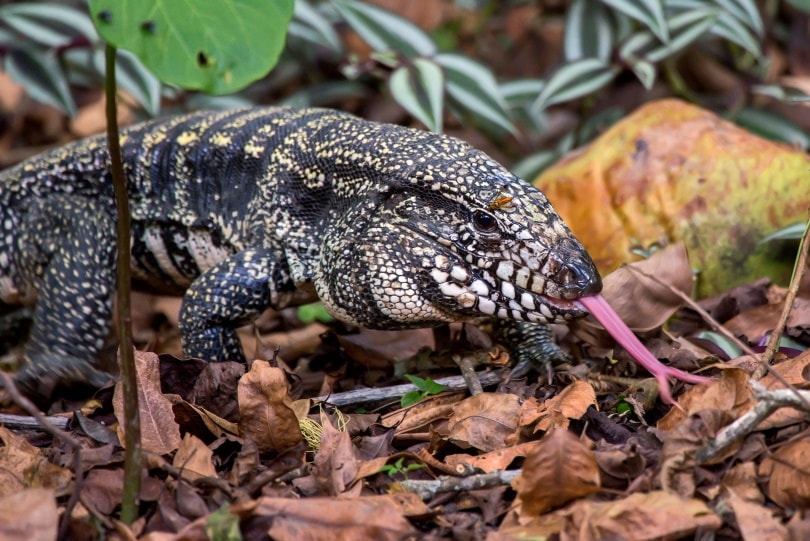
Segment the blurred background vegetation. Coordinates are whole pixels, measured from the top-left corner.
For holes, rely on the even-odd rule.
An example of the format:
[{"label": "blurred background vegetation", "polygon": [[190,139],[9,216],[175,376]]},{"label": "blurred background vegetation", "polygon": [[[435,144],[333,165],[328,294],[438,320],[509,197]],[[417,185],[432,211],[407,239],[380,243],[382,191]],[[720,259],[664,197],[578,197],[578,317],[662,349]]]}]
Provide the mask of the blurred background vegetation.
[{"label": "blurred background vegetation", "polygon": [[[134,55],[119,51],[118,80],[125,122],[204,108],[228,108],[253,104],[286,104],[336,107],[373,120],[421,126],[462,137],[529,179],[570,150],[584,144],[644,102],[672,95],[714,111],[754,132],[806,150],[810,147],[810,106],[802,103],[810,91],[810,0],[368,0],[297,0],[285,47],[274,70],[239,93],[219,96],[183,90],[160,82]],[[103,130],[103,47],[83,1],[43,2],[0,2],[0,167],[11,165],[46,147]],[[284,23],[266,29],[284,36]]]}]

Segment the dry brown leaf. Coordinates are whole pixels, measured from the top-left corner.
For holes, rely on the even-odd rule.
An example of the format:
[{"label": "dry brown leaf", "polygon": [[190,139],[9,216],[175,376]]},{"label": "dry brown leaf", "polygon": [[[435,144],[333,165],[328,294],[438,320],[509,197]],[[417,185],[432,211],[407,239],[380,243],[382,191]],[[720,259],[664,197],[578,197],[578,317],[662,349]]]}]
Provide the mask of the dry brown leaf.
[{"label": "dry brown leaf", "polygon": [[85,502],[98,512],[108,515],[112,513],[121,503],[123,491],[123,483],[124,477],[122,469],[112,469],[94,468],[87,473],[84,483],[84,494],[83,498]]},{"label": "dry brown leaf", "polygon": [[[696,457],[697,451],[716,435],[719,430],[731,422],[732,418],[728,413],[720,410],[712,409],[700,411],[689,416],[669,431],[662,433],[663,439],[660,480],[663,490],[674,492],[684,497],[690,497],[694,494],[695,486],[694,471],[696,464]],[[711,463],[719,463],[736,452],[741,444],[738,443],[729,447],[723,455],[714,459]]]},{"label": "dry brown leaf", "polygon": [[[164,396],[161,389],[159,370],[159,359],[156,354],[149,352],[135,351],[135,365],[137,376],[138,403],[141,428],[141,443],[144,450],[160,455],[169,453],[177,449],[181,441],[179,426],[174,418],[171,401]],[[118,424],[117,428],[119,439],[123,446],[125,439],[125,431],[127,424],[124,410],[122,381],[116,382],[113,398],[113,405]]]},{"label": "dry brown leaf", "polygon": [[629,249],[638,244],[686,242],[692,265],[699,270],[698,295],[704,297],[761,276],[763,269],[780,269],[779,281],[787,281],[793,266],[789,257],[778,263],[768,257],[769,247],[756,244],[767,234],[805,218],[810,199],[806,181],[810,158],[805,152],[762,139],[708,111],[671,99],[648,103],[607,130],[581,152],[545,170],[533,183],[543,191],[589,252],[604,275],[636,257]]},{"label": "dry brown leaf", "polygon": [[520,426],[527,426],[537,421],[534,432],[546,431],[556,428],[567,428],[571,419],[579,419],[584,415],[588,408],[592,406],[597,407],[596,395],[592,386],[585,381],[577,380],[566,387],[555,396],[550,398],[539,405],[534,397],[527,400],[521,405]]},{"label": "dry brown leaf", "polygon": [[760,503],[751,502],[739,496],[732,489],[727,499],[735,515],[740,532],[744,540],[771,541],[780,541],[788,539],[787,528],[783,525],[773,516],[773,512]]},{"label": "dry brown leaf", "polygon": [[810,508],[810,472],[807,458],[810,454],[810,441],[805,438],[788,443],[777,449],[772,456],[767,457],[759,464],[758,473],[761,477],[768,479],[766,492],[769,498],[784,508]]},{"label": "dry brown leaf", "polygon": [[255,442],[260,451],[283,451],[303,442],[303,438],[296,415],[291,408],[292,400],[289,394],[289,387],[284,371],[270,366],[267,361],[255,360],[247,374],[240,379],[238,386],[238,399],[240,415],[239,426],[241,434]]},{"label": "dry brown leaf", "polygon": [[217,478],[217,473],[212,461],[213,451],[198,438],[190,433],[186,433],[173,459],[173,466],[182,470],[182,477],[190,481],[205,477]]},{"label": "dry brown leaf", "polygon": [[695,499],[685,499],[673,494],[662,491],[656,491],[648,493],[635,493],[625,498],[609,502],[578,501],[557,513],[566,517],[566,524],[563,530],[563,538],[576,539],[584,541],[608,539],[631,539],[635,541],[674,540],[691,537],[698,528],[705,530],[718,530],[722,524],[721,518],[711,511],[702,501]]},{"label": "dry brown leaf", "polygon": [[449,420],[449,427],[450,431],[449,440],[463,448],[472,447],[479,450],[487,452],[505,447],[516,442],[520,412],[520,401],[518,396],[504,393],[480,393],[456,404]]},{"label": "dry brown leaf", "polygon": [[332,424],[326,415],[322,413],[321,420],[323,430],[321,435],[320,446],[312,464],[311,471],[321,492],[328,495],[336,495],[348,493],[355,496],[359,495],[363,483],[355,483],[359,472],[357,451],[351,440],[351,436],[346,432],[339,431]]},{"label": "dry brown leaf", "polygon": [[0,498],[0,539],[7,541],[51,541],[57,538],[58,523],[60,515],[57,510],[56,496],[53,490],[44,488],[29,488]]},{"label": "dry brown leaf", "polygon": [[431,425],[446,421],[452,414],[454,406],[464,398],[465,393],[443,393],[429,397],[411,406],[388,413],[381,418],[381,425],[388,428],[395,427],[397,435],[424,429]]},{"label": "dry brown leaf", "polygon": [[0,469],[3,473],[0,479],[0,496],[10,496],[27,487],[36,486],[53,489],[58,497],[70,492],[73,473],[68,469],[59,467],[47,460],[42,450],[32,445],[23,437],[15,434],[4,427],[0,425],[0,439],[4,444],[0,449]]},{"label": "dry brown leaf", "polygon": [[[753,342],[757,341],[775,328],[784,309],[784,303],[781,299],[778,304],[770,304],[751,308],[724,323],[724,327],[736,335],[746,337]],[[798,327],[810,327],[810,300],[800,297],[796,297],[787,324],[787,328]]]},{"label": "dry brown leaf", "polygon": [[179,395],[167,394],[166,397],[172,402],[175,418],[183,432],[190,432],[200,437],[206,437],[210,435],[217,438],[227,434],[234,435],[239,435],[239,425],[216,415],[206,409],[182,399]]},{"label": "dry brown leaf", "polygon": [[540,441],[533,441],[507,447],[490,452],[475,456],[464,454],[456,454],[445,457],[445,463],[453,467],[460,465],[467,465],[485,472],[490,472],[498,470],[504,470],[517,458],[526,456],[534,450]]},{"label": "dry brown leaf", "polygon": [[765,498],[757,483],[756,466],[753,460],[736,464],[723,476],[722,487],[747,501],[754,503],[764,503]]},{"label": "dry brown leaf", "polygon": [[727,413],[732,421],[752,408],[755,403],[752,389],[748,383],[749,377],[748,373],[741,369],[735,368],[723,369],[721,378],[708,385],[697,385],[686,391],[678,400],[683,409],[673,408],[658,422],[657,429],[664,431],[672,430],[688,416],[703,410],[719,410]]},{"label": "dry brown leaf", "polygon": [[590,446],[565,430],[557,429],[544,437],[525,459],[521,475],[512,482],[512,486],[518,492],[519,514],[523,522],[574,499],[600,491],[600,475],[594,454]]},{"label": "dry brown leaf", "polygon": [[423,347],[433,348],[435,344],[432,329],[416,329],[396,331],[387,331],[362,329],[355,334],[338,335],[339,342],[348,356],[358,363],[373,369],[388,369],[391,362],[413,356]]},{"label": "dry brown leaf", "polygon": [[[670,287],[689,295],[693,285],[693,275],[684,244],[677,243],[655,253],[648,259],[630,264],[614,271],[604,278],[602,295],[621,318],[633,331],[641,333],[652,331],[662,326],[683,303],[680,297],[671,291]],[[592,316],[572,323],[572,329],[576,335],[592,344],[607,347],[613,343],[612,338]],[[656,278],[656,281],[631,269],[632,267]]]}]

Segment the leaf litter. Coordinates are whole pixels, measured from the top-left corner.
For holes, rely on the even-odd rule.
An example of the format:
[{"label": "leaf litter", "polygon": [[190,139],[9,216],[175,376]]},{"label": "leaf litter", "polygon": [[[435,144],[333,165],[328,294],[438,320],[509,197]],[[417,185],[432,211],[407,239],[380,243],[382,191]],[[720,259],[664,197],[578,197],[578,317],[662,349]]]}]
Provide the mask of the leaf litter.
[{"label": "leaf litter", "polygon": [[[468,355],[480,361],[476,371],[502,373],[502,349],[460,324],[432,336],[436,350],[404,342],[391,340],[387,350],[379,331],[364,339],[364,331],[336,328],[327,333],[350,333],[351,342],[326,336],[300,355],[253,361],[248,369],[235,363],[209,364],[138,351],[139,397],[146,468],[140,496],[141,517],[129,528],[117,522],[123,479],[123,426],[118,387],[101,390],[93,400],[58,416],[81,443],[81,487],[67,524],[70,539],[95,539],[103,529],[134,539],[160,540],[201,539],[237,532],[244,538],[299,539],[393,539],[459,537],[470,539],[530,539],[552,536],[581,539],[800,538],[810,529],[804,510],[810,506],[808,409],[782,406],[710,457],[705,448],[733,424],[755,411],[763,393],[808,388],[810,353],[777,356],[768,376],[753,384],[748,370],[759,361],[755,354],[724,360],[687,341],[688,337],[715,324],[696,317],[696,307],[684,307],[675,291],[689,292],[690,270],[684,249],[674,246],[642,263],[642,272],[657,279],[640,279],[628,268],[606,278],[605,295],[659,357],[682,370],[714,378],[709,385],[676,384],[672,390],[678,408],[662,403],[653,380],[588,319],[575,325],[570,333],[557,329],[562,344],[580,360],[558,367],[552,383],[528,379],[487,386],[479,395],[449,390],[403,408],[397,396],[382,395],[376,402],[334,407],[328,400],[347,392],[376,393],[402,381],[402,367],[429,378],[459,372],[453,356]],[[52,539],[77,483],[70,446],[38,430],[0,428],[0,537],[4,539]],[[720,325],[731,321],[737,337],[756,343],[778,316],[786,291],[763,280],[701,303]],[[806,339],[806,293],[801,293],[785,333]],[[325,388],[330,393],[324,402],[315,399]],[[484,345],[489,355],[474,353]]]}]

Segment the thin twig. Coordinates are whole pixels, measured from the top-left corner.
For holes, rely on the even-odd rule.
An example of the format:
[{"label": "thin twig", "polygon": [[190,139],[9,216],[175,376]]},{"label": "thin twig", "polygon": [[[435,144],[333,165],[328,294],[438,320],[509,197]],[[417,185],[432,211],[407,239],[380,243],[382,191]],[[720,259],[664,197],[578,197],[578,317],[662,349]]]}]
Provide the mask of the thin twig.
[{"label": "thin twig", "polygon": [[767,347],[765,351],[760,358],[760,364],[754,372],[752,376],[755,380],[761,379],[766,373],[779,346],[780,341],[792,309],[803,276],[807,268],[809,242],[808,237],[810,234],[810,221],[808,221],[800,243],[798,256],[794,266],[790,284],[785,298],[783,310],[778,323],[771,333]]},{"label": "thin twig", "polygon": [[754,397],[757,401],[754,407],[718,433],[716,437],[703,446],[697,453],[697,459],[699,463],[705,463],[720,455],[730,446],[754,431],[759,424],[778,409],[784,407],[790,407],[810,413],[810,391],[799,391],[794,388],[786,389],[765,390],[756,380],[749,380],[750,385],[754,388]]},{"label": "thin twig", "polygon": [[4,388],[13,402],[27,412],[30,416],[34,418],[45,431],[69,445],[73,452],[72,466],[74,470],[75,478],[74,488],[66,505],[59,528],[58,539],[67,539],[67,533],[73,509],[78,502],[84,479],[84,473],[81,459],[83,447],[81,442],[69,433],[57,427],[29,400],[20,393],[11,377],[5,371],[0,371],[0,378],[2,378]]},{"label": "thin twig", "polygon": [[[414,384],[402,384],[394,386],[381,388],[365,388],[339,393],[317,397],[312,400],[324,402],[340,407],[351,405],[359,405],[388,400],[394,398],[398,399],[407,392],[419,390]],[[467,384],[462,376],[452,376],[435,380],[435,382],[444,386],[446,391],[457,391],[467,389]],[[501,375],[495,372],[478,373],[477,378],[482,386],[487,386],[501,383]]]},{"label": "thin twig", "polygon": [[124,399],[125,453],[125,472],[123,497],[120,518],[126,524],[131,524],[137,517],[141,479],[142,449],[136,373],[132,333],[130,285],[131,280],[130,257],[130,224],[131,220],[126,183],[121,154],[117,120],[115,67],[116,48],[106,43],[105,52],[105,86],[107,130],[111,174],[117,211],[117,312],[120,364]]},{"label": "thin twig", "polygon": [[455,492],[507,485],[522,473],[522,470],[500,470],[492,472],[464,477],[441,476],[433,480],[406,480],[398,483],[397,487],[404,491],[417,493],[425,502],[440,493]]}]

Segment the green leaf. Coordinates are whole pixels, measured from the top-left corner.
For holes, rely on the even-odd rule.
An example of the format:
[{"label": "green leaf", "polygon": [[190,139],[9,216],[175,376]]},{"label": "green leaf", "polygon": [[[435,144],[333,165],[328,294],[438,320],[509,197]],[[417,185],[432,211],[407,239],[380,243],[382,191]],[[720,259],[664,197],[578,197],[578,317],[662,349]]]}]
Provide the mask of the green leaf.
[{"label": "green leaf", "polygon": [[419,402],[425,397],[421,392],[417,391],[409,391],[404,394],[401,398],[400,403],[402,408],[406,408]]},{"label": "green leaf", "polygon": [[326,323],[332,321],[333,317],[328,312],[322,302],[309,303],[311,304],[302,305],[297,308],[297,316],[301,322],[307,324],[317,321]]},{"label": "green leaf", "polygon": [[21,84],[32,99],[54,106],[71,116],[76,115],[76,107],[67,82],[66,76],[57,60],[53,51],[42,51],[23,47],[8,51],[5,56],[4,63],[4,71],[13,79]]},{"label": "green leaf", "polygon": [[794,123],[788,119],[777,114],[766,110],[744,107],[730,117],[733,122],[750,131],[765,138],[790,144],[807,151],[810,147],[810,136]]},{"label": "green leaf", "polygon": [[37,4],[28,2],[0,7],[0,23],[12,29],[28,39],[48,47],[59,47],[70,43],[81,36],[92,42],[98,38],[92,23],[85,13],[73,8],[52,3]]},{"label": "green leaf", "polygon": [[729,359],[735,359],[741,356],[743,352],[736,343],[725,336],[719,333],[712,331],[702,331],[695,334],[695,337],[708,341],[715,345],[725,353]]},{"label": "green leaf", "polygon": [[744,26],[736,19],[728,13],[720,13],[715,24],[711,28],[711,32],[716,35],[735,43],[749,52],[756,58],[762,57],[762,52],[759,41],[756,39],[749,29]]},{"label": "green leaf", "polygon": [[516,176],[523,179],[529,180],[533,179],[537,176],[544,170],[555,162],[559,158],[559,154],[554,151],[546,151],[548,150],[534,153],[522,159],[511,166],[510,170]]},{"label": "green leaf", "polygon": [[631,69],[642,84],[646,90],[651,90],[655,82],[657,73],[653,64],[645,60],[630,58],[627,61]]},{"label": "green leaf", "polygon": [[162,81],[185,88],[202,90],[214,94],[233,92],[264,76],[275,64],[284,46],[287,26],[293,14],[293,0],[140,0],[136,2],[122,2],[118,0],[90,0],[91,16],[103,38],[116,47],[131,51]]},{"label": "green leaf", "polygon": [[787,86],[777,85],[753,85],[750,90],[756,94],[764,95],[785,103],[801,103],[810,101],[810,95],[799,89]]},{"label": "green leaf", "polygon": [[213,512],[206,518],[204,528],[205,533],[208,539],[219,541],[241,541],[243,539],[239,525],[239,517],[231,512],[224,505],[217,510]]},{"label": "green leaf", "polygon": [[612,26],[610,14],[603,4],[589,0],[573,0],[566,14],[564,41],[564,57],[569,61],[592,57],[604,60],[609,59],[615,44],[615,37]]},{"label": "green leaf", "polygon": [[427,389],[427,383],[425,379],[409,374],[405,374],[404,377],[420,391],[425,392]]},{"label": "green leaf", "polygon": [[393,72],[389,80],[389,88],[394,99],[410,113],[434,132],[442,132],[442,120],[444,77],[441,69],[435,62],[422,58],[417,58],[409,65],[402,66]]},{"label": "green leaf", "polygon": [[334,80],[330,80],[323,83],[311,85],[301,89],[301,90],[282,99],[279,104],[287,105],[299,107],[322,106],[349,98],[365,98],[370,91],[366,85],[354,81]]},{"label": "green leaf", "polygon": [[428,395],[435,395],[440,393],[444,391],[445,387],[443,384],[438,383],[430,378],[426,378],[425,383],[425,387],[424,392]]},{"label": "green leaf", "polygon": [[615,67],[602,60],[593,58],[587,58],[568,63],[556,71],[549,79],[541,92],[532,105],[533,111],[541,111],[551,105],[583,97],[605,86],[615,77],[619,70]]},{"label": "green leaf", "polygon": [[116,80],[119,87],[130,94],[146,111],[149,115],[154,116],[158,114],[160,106],[160,95],[162,86],[159,80],[140,62],[136,56],[128,51],[121,50],[117,52],[116,69]]},{"label": "green leaf", "polygon": [[515,133],[515,129],[508,116],[506,103],[494,75],[488,68],[464,56],[450,53],[436,54],[435,61],[444,68],[447,81],[447,91],[450,96],[472,113],[485,118],[507,131]]},{"label": "green leaf", "polygon": [[669,20],[670,41],[654,49],[645,55],[645,59],[651,62],[656,63],[674,55],[691,44],[706,33],[715,22],[719,13],[715,10],[700,10],[690,11],[676,15]]},{"label": "green leaf", "polygon": [[808,224],[800,222],[781,229],[763,238],[758,244],[761,244],[775,240],[797,240],[801,239]]},{"label": "green leaf", "polygon": [[752,0],[713,0],[720,6],[724,12],[748,26],[758,36],[764,35],[764,25],[756,3]]},{"label": "green leaf", "polygon": [[797,9],[805,13],[810,14],[810,0],[786,0],[787,4],[788,4]]},{"label": "green leaf", "polygon": [[664,12],[664,6],[662,0],[601,0],[606,4],[634,19],[640,22],[658,38],[661,42],[665,42],[669,41],[669,33]]},{"label": "green leaf", "polygon": [[436,53],[436,45],[427,34],[411,22],[388,11],[366,3],[353,0],[334,0],[332,4],[351,27],[376,51],[394,50],[411,57],[418,56],[431,56]]},{"label": "green leaf", "polygon": [[343,45],[331,22],[317,9],[312,6],[307,0],[296,0],[293,18],[288,30],[290,36],[296,36],[311,43],[328,49],[337,54],[343,54]]},{"label": "green leaf", "polygon": [[546,83],[541,79],[519,79],[501,83],[501,93],[509,106],[514,107],[521,106],[532,101],[543,89]]}]

